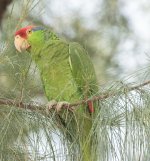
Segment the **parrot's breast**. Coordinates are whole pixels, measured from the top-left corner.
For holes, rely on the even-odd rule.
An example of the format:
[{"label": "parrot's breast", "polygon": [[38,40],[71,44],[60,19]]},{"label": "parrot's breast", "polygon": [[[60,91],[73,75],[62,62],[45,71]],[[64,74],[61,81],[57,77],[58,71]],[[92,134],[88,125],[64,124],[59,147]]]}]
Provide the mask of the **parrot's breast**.
[{"label": "parrot's breast", "polygon": [[38,51],[38,54],[36,54],[33,57],[37,64],[40,71],[46,95],[47,96],[49,100],[54,99],[58,101],[65,101],[74,102],[76,99],[77,101],[79,97],[77,93],[77,88],[73,78],[69,62],[69,48],[68,44],[60,41],[54,41],[56,42],[52,42],[45,45],[41,51]]}]

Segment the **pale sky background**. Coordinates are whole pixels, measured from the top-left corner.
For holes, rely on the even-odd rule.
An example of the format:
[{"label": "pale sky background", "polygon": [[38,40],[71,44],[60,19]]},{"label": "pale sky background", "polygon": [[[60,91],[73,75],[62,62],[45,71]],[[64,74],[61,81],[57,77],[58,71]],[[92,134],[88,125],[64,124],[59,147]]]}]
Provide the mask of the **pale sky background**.
[{"label": "pale sky background", "polygon": [[[127,0],[125,1],[124,2],[125,6],[124,4],[123,10],[124,14],[128,16],[130,25],[131,25],[132,30],[135,34],[141,46],[139,48],[139,54],[134,53],[130,53],[130,51],[129,50],[129,54],[124,53],[120,58],[122,58],[126,60],[124,64],[122,61],[122,64],[126,70],[126,71],[130,70],[133,72],[144,66],[149,61],[150,49],[150,30],[149,32],[150,26],[150,12],[148,9],[150,6],[147,7],[147,12],[146,9],[146,1],[148,4],[148,1],[146,0],[143,1],[139,0],[135,0],[129,1],[131,0]],[[144,3],[145,1],[145,6],[143,5]],[[125,64],[128,63],[128,65]]]}]

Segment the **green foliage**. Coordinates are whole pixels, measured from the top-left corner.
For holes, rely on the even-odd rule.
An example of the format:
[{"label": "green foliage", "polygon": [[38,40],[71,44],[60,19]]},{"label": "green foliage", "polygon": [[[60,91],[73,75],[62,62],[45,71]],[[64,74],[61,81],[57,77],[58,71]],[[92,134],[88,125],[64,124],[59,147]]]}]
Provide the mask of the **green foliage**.
[{"label": "green foliage", "polygon": [[[104,85],[100,85],[100,94],[104,92],[112,92],[117,94],[99,102],[100,111],[94,121],[93,127],[89,135],[98,133],[97,140],[98,150],[93,149],[93,155],[97,155],[99,161],[111,160],[112,161],[123,160],[146,161],[150,160],[150,146],[149,144],[150,132],[149,128],[150,124],[150,110],[149,103],[150,98],[149,88],[145,87],[132,91],[128,92],[129,87],[119,82],[107,84],[107,81],[113,78],[116,80],[122,71],[116,59],[120,46],[130,35],[130,29],[127,18],[121,12],[119,1],[115,0],[111,1],[103,1],[98,7],[98,14],[94,18],[96,22],[94,27],[90,28],[84,24],[84,18],[79,14],[74,15],[70,21],[69,28],[61,16],[57,18],[57,14],[52,10],[53,4],[49,9],[49,13],[57,20],[50,26],[55,30],[59,30],[54,27],[60,24],[59,33],[69,40],[76,41],[83,45],[89,53],[96,67],[98,77]],[[63,135],[61,131],[66,129],[58,124],[58,116],[54,110],[49,115],[45,112],[41,113],[37,110],[33,111],[12,106],[6,105],[0,105],[0,160],[5,161],[17,161],[38,160],[42,161],[49,160],[59,161],[66,160],[77,160],[79,149],[79,140],[71,143],[67,140],[67,136]],[[33,13],[40,8],[37,1],[26,1],[20,1],[14,1],[5,16],[3,23],[3,30],[1,31],[0,54],[0,98],[7,98],[16,101],[22,101],[28,103],[37,102],[40,104],[47,104],[42,85],[37,67],[31,60],[30,56],[27,52],[23,53],[18,53],[15,49],[13,42],[13,34],[16,28],[32,23],[49,27],[49,24],[43,24],[42,20],[36,17]],[[143,70],[139,72],[144,78],[143,82],[150,75]],[[37,16],[41,17],[41,11]]]}]

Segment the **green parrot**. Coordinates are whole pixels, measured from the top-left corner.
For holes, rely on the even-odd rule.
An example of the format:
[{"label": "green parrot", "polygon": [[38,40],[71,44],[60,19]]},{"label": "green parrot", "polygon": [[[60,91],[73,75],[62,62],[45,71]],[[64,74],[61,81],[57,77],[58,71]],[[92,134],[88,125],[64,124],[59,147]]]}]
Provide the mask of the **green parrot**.
[{"label": "green parrot", "polygon": [[82,105],[76,108],[72,112],[62,107],[65,102],[72,103],[79,101],[87,99],[97,94],[98,90],[98,85],[96,77],[94,68],[90,58],[84,48],[75,42],[68,42],[63,39],[59,38],[56,34],[42,27],[32,26],[28,26],[16,31],[14,40],[15,48],[20,52],[27,50],[31,55],[31,57],[35,62],[39,70],[45,92],[49,102],[48,106],[49,110],[55,104],[57,104],[56,109],[65,127],[67,135],[75,144],[78,142],[80,155],[77,160],[77,153],[75,156],[76,160],[89,161],[94,161],[96,160],[92,153],[94,146],[96,146],[95,138],[94,134],[91,134],[92,129],[93,121],[96,115],[98,108],[97,102],[88,101],[86,105]]}]

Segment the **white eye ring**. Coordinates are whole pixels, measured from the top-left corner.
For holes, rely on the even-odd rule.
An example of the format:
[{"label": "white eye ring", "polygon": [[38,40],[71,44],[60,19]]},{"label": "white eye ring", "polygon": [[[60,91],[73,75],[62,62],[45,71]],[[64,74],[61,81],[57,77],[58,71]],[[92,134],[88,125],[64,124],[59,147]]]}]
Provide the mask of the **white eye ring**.
[{"label": "white eye ring", "polygon": [[27,29],[27,34],[31,34],[32,32],[32,30],[30,28],[28,31]]}]

